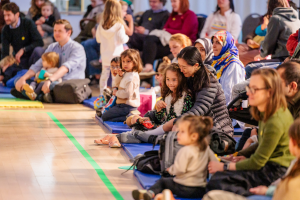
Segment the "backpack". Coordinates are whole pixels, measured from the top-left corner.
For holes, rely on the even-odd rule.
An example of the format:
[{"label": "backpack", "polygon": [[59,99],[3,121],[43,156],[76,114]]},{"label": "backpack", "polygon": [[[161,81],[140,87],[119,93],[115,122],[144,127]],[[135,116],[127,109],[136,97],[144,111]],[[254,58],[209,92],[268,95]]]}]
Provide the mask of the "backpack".
[{"label": "backpack", "polygon": [[63,103],[76,104],[81,103],[86,99],[90,98],[92,93],[92,92],[89,86],[90,80],[88,79],[74,79],[70,80],[64,81],[63,82],[56,85],[55,86],[53,90],[54,100],[55,103]]},{"label": "backpack", "polygon": [[143,172],[143,173],[154,174],[160,174],[160,161],[158,155],[158,151],[156,150],[151,150],[153,151],[148,151],[143,154],[144,155],[140,154],[138,155],[133,159],[133,163],[132,165],[129,169],[124,172],[125,173],[131,169],[135,167],[136,167],[137,170]]}]

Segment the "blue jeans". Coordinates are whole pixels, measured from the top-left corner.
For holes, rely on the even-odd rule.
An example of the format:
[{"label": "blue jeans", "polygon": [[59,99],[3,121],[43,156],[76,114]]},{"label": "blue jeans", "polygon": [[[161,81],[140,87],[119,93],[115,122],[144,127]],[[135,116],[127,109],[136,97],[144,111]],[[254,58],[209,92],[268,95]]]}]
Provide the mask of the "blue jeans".
[{"label": "blue jeans", "polygon": [[246,79],[248,79],[250,78],[252,73],[255,69],[264,68],[277,68],[281,63],[282,62],[278,59],[271,59],[273,60],[268,60],[258,61],[252,62],[246,65],[245,67],[246,75]]},{"label": "blue jeans", "polygon": [[126,120],[127,115],[129,115],[131,111],[137,110],[137,108],[126,104],[116,104],[116,105],[110,108],[104,113],[103,113],[102,117],[103,121],[121,122],[127,121]]},{"label": "blue jeans", "polygon": [[255,196],[251,196],[246,199],[253,200],[272,200],[272,197],[268,196],[267,196],[253,195]]},{"label": "blue jeans", "polygon": [[100,70],[95,68],[89,64],[93,60],[97,60],[99,59],[100,51],[100,44],[98,43],[97,42],[95,38],[92,39],[89,39],[81,43],[83,46],[85,50],[86,54],[86,77],[88,77],[92,75],[99,74],[100,74]]}]

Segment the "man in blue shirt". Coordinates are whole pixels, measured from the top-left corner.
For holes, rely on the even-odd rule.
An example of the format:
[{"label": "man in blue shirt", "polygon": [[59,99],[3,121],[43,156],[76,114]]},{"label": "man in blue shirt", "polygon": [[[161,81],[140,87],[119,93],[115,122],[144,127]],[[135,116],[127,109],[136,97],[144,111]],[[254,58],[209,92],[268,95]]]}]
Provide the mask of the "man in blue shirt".
[{"label": "man in blue shirt", "polygon": [[[48,80],[44,81],[44,84],[42,88],[43,93],[46,94],[50,93],[50,92],[58,82],[55,82],[62,77],[62,80],[79,79],[85,79],[86,55],[84,49],[82,45],[74,41],[70,38],[73,32],[71,24],[67,20],[61,19],[54,22],[54,37],[57,42],[52,44],[46,49],[45,53],[50,52],[55,52],[59,54],[60,59],[59,64],[59,68]],[[42,59],[39,59],[36,63],[31,66],[27,73],[20,78],[15,85],[16,89],[19,93],[23,91],[23,85],[29,82],[30,79],[35,76],[35,74],[41,70],[43,66],[42,63]],[[17,96],[15,91],[10,92],[15,96]],[[45,102],[49,102],[49,98],[48,100],[44,98]],[[46,96],[52,96],[48,95],[43,95]]]}]

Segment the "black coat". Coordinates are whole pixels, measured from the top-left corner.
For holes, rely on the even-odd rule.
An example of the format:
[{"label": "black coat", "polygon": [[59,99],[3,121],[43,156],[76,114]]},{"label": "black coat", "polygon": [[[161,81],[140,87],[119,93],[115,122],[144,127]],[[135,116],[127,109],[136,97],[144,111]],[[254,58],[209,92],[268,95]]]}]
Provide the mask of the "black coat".
[{"label": "black coat", "polygon": [[[234,132],[234,130],[232,126],[232,122],[227,109],[225,96],[221,84],[217,81],[218,80],[211,75],[210,82],[210,86],[202,89],[201,91],[197,92],[194,91],[194,79],[198,78],[196,73],[193,78],[189,78],[187,83],[189,88],[192,92],[195,97],[194,106],[186,113],[184,115],[208,116],[212,117],[214,122],[214,128],[215,128],[232,137]],[[209,65],[204,65],[214,74],[216,74],[215,70]]]}]

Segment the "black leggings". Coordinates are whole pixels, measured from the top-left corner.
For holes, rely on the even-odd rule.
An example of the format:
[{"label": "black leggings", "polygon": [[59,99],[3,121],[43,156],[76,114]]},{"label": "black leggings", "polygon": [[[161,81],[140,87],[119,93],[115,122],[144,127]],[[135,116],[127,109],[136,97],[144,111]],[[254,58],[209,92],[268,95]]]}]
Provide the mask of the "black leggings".
[{"label": "black leggings", "polygon": [[179,184],[175,182],[174,183],[173,177],[162,177],[152,186],[148,189],[150,190],[157,194],[161,193],[164,189],[168,189],[172,191],[172,193],[178,197],[183,198],[202,198],[205,193],[205,187],[190,187]]},{"label": "black leggings", "polygon": [[248,196],[253,195],[249,190],[254,187],[261,186],[259,185],[269,186],[273,182],[282,177],[286,172],[287,168],[279,165],[279,164],[272,162],[268,162],[264,167],[259,170],[253,171],[255,170],[247,171],[232,171],[218,172],[213,175],[206,187],[207,191],[216,190],[222,190],[232,192],[244,196]]},{"label": "black leggings", "polygon": [[159,38],[155,36],[147,36],[145,39],[143,49],[142,59],[144,64],[153,64],[154,60],[160,58],[164,58],[162,57],[167,56],[172,53],[170,51],[169,45],[163,46],[161,43]]}]

